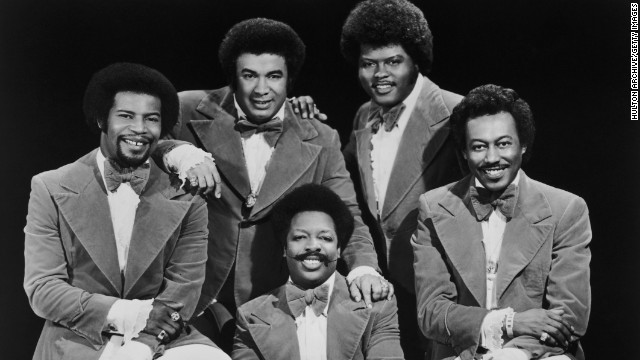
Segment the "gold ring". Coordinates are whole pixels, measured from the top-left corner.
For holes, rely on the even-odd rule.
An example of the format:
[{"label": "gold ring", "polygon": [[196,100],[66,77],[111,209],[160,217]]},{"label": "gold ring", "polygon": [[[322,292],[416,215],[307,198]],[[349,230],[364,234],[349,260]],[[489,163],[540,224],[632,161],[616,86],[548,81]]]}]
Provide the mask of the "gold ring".
[{"label": "gold ring", "polygon": [[170,315],[172,320],[177,322],[178,321],[180,320],[180,314],[178,312],[174,312]]},{"label": "gold ring", "polygon": [[540,337],[540,341],[544,343],[549,338],[549,334],[545,332],[542,332],[541,336]]},{"label": "gold ring", "polygon": [[157,339],[162,342],[168,335],[166,332],[167,331],[161,330],[161,332],[157,335]]}]

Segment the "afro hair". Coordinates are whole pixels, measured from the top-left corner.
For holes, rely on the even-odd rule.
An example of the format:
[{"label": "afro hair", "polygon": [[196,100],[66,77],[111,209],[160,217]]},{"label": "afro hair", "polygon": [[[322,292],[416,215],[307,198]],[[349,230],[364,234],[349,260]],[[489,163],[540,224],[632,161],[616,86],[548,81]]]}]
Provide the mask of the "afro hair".
[{"label": "afro hair", "polygon": [[271,222],[276,236],[281,242],[284,247],[291,222],[294,216],[299,213],[309,211],[316,211],[328,214],[333,219],[338,240],[338,246],[343,251],[354,230],[354,221],[353,216],[346,205],[338,195],[328,188],[324,186],[316,184],[306,184],[295,189],[279,201],[274,207],[272,213]]},{"label": "afro hair", "polygon": [[351,12],[342,28],[341,43],[341,50],[344,57],[353,64],[357,64],[360,54],[361,45],[366,45],[378,48],[394,45],[400,45],[418,66],[422,74],[427,75],[431,69],[433,58],[433,38],[427,22],[421,10],[411,3],[405,0],[367,0],[358,4]]},{"label": "afro hair", "polygon": [[305,45],[295,31],[288,24],[265,18],[253,18],[237,23],[227,32],[219,48],[218,55],[221,66],[231,86],[235,89],[236,81],[236,60],[243,54],[272,54],[282,56],[285,60],[288,74],[287,91],[291,90],[305,59]]},{"label": "afro hair", "polygon": [[101,128],[106,129],[104,122],[108,120],[108,114],[114,103],[115,95],[120,92],[128,92],[151,95],[161,99],[161,135],[163,136],[171,130],[177,122],[179,114],[179,100],[175,88],[167,78],[157,70],[139,64],[129,63],[115,63],[104,68],[95,73],[90,80],[84,95],[83,104],[83,109],[86,121],[90,129],[94,132],[99,132]]},{"label": "afro hair", "polygon": [[514,90],[495,85],[489,84],[477,87],[471,90],[461,102],[453,109],[450,122],[455,140],[460,150],[464,151],[466,144],[466,125],[469,120],[486,115],[494,115],[503,112],[511,114],[514,119],[519,139],[521,145],[527,149],[523,156],[523,163],[527,162],[531,156],[535,133],[535,125],[532,112],[529,106]]}]

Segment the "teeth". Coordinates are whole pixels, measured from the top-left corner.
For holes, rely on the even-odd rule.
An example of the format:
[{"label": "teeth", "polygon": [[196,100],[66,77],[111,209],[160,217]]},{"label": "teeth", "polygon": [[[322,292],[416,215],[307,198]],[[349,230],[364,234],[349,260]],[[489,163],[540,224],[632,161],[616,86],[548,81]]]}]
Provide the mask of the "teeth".
[{"label": "teeth", "polygon": [[319,264],[320,262],[319,260],[315,259],[305,259],[304,262],[307,263],[311,264],[312,265]]},{"label": "teeth", "polygon": [[484,172],[490,175],[496,175],[500,173],[504,169],[485,169]]},{"label": "teeth", "polygon": [[125,139],[124,141],[129,144],[137,146],[141,146],[144,144],[141,142],[136,142],[131,140]]},{"label": "teeth", "polygon": [[381,89],[386,89],[391,87],[391,85],[386,85],[387,84],[383,85],[376,85],[376,88]]}]

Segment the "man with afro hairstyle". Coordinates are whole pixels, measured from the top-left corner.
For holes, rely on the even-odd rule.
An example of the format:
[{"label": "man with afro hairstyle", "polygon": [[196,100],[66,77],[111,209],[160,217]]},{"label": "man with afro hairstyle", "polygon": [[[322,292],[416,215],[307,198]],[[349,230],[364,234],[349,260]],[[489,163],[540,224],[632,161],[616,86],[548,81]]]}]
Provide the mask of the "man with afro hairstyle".
[{"label": "man with afro hairstyle", "polygon": [[[175,138],[188,141],[213,155],[223,184],[221,198],[209,198],[209,238],[207,274],[197,312],[210,308],[198,321],[197,326],[212,337],[226,350],[230,347],[234,330],[232,315],[238,306],[284,283],[289,275],[279,244],[274,237],[270,220],[271,209],[277,200],[293,189],[308,183],[322,184],[337,193],[348,206],[356,221],[355,233],[349,239],[342,258],[350,271],[355,269],[350,290],[355,301],[364,298],[369,306],[372,301],[389,296],[390,288],[385,280],[377,274],[377,259],[370,235],[361,218],[352,181],[346,169],[337,132],[316,119],[304,119],[296,114],[286,100],[305,59],[305,45],[293,29],[284,23],[264,18],[254,18],[237,23],[228,31],[219,48],[219,59],[230,85],[221,89],[180,92],[181,121],[172,134]],[[218,327],[220,333],[206,331]]]},{"label": "man with afro hairstyle", "polygon": [[174,126],[179,116],[179,101],[174,86],[159,72],[139,64],[115,63],[97,72],[91,79],[85,93],[83,106],[88,126],[99,134],[100,146],[71,164],[34,176],[25,231],[25,266],[24,287],[34,312],[46,320],[32,359],[140,360],[163,359],[213,360],[230,358],[188,323],[196,307],[205,274],[207,238],[207,208],[204,200],[176,186],[149,156],[161,136]]},{"label": "man with afro hairstyle", "polygon": [[344,150],[345,161],[354,181],[364,220],[372,234],[383,273],[395,286],[399,307],[399,318],[405,355],[409,359],[422,358],[422,350],[418,347],[420,334],[416,321],[413,261],[410,239],[417,226],[418,197],[423,193],[461,177],[462,172],[449,131],[448,121],[452,108],[460,101],[461,96],[441,89],[426,76],[431,69],[433,60],[431,32],[422,11],[406,0],[368,0],[357,5],[349,15],[342,29],[341,50],[346,60],[357,66],[360,83],[371,100],[361,106],[355,117],[350,141]]}]

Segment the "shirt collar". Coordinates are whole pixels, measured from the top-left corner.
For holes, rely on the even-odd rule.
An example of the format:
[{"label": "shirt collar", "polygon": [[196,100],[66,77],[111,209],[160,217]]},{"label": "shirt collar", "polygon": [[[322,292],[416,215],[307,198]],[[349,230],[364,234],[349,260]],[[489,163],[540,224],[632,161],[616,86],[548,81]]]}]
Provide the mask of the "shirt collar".
[{"label": "shirt collar", "polygon": [[[246,115],[239,105],[236,99],[235,94],[233,94],[234,104],[235,107],[239,118],[243,117],[250,121],[251,120],[246,117]],[[285,101],[280,108],[273,118],[279,117],[278,118],[284,121],[285,110],[285,106],[286,100]]]},{"label": "shirt collar", "polygon": [[[327,284],[328,284],[329,287],[328,292],[328,297],[327,304],[324,309],[323,312],[324,315],[327,316],[329,304],[331,299],[332,293],[334,287],[335,281],[335,270],[333,273],[323,284],[319,285],[320,286]],[[289,276],[288,282],[295,285],[295,284]]]},{"label": "shirt collar", "polygon": [[417,102],[417,100],[420,94],[425,81],[422,75],[418,74],[416,82],[411,92],[403,101],[405,108],[404,112],[408,114],[412,112]]}]

